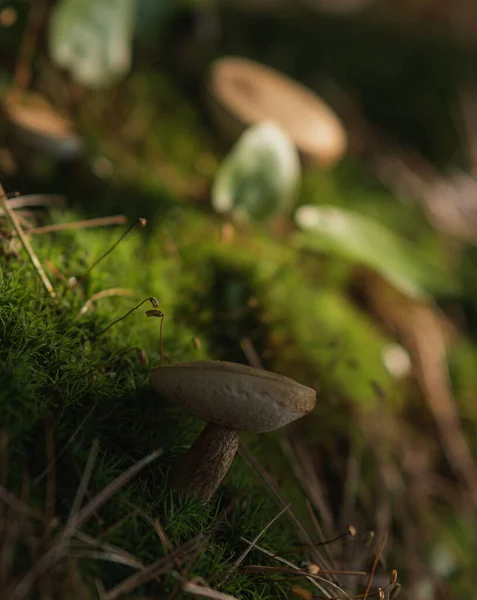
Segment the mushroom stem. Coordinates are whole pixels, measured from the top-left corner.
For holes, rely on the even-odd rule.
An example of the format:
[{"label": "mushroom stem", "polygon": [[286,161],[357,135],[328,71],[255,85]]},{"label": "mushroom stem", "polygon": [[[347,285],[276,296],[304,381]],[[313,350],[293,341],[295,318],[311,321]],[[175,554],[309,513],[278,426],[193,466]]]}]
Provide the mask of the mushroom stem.
[{"label": "mushroom stem", "polygon": [[174,482],[175,487],[193,493],[206,500],[210,499],[213,495],[228,471],[238,448],[239,440],[238,432],[227,427],[215,424],[209,422],[193,444],[180,460]]}]

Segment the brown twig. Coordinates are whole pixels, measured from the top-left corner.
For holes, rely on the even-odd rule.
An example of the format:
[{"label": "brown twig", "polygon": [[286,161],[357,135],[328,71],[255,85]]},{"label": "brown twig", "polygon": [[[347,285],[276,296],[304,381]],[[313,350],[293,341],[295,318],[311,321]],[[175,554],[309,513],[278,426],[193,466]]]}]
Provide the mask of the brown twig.
[{"label": "brown twig", "polygon": [[[28,597],[32,589],[39,577],[55,565],[59,559],[64,555],[69,545],[70,539],[79,528],[86,523],[93,514],[133,477],[162,454],[158,449],[133,465],[110,483],[89,502],[85,507],[75,514],[71,511],[69,520],[65,528],[56,536],[56,540],[48,551],[34,564],[32,568],[17,584],[9,597],[13,600],[20,600]],[[91,454],[87,466],[88,470],[92,461]],[[80,495],[80,489],[77,495],[77,500]],[[77,501],[74,509],[79,506]],[[87,477],[86,471],[83,480]]]},{"label": "brown twig", "polygon": [[207,598],[211,600],[238,600],[238,598],[234,596],[220,592],[209,587],[208,586],[199,584],[191,581],[184,583],[182,588],[184,592],[190,593],[195,595]]},{"label": "brown twig", "polygon": [[261,361],[260,357],[252,342],[249,337],[244,337],[240,342],[240,346],[246,357],[250,365],[255,368],[263,369],[263,365]]},{"label": "brown twig", "polygon": [[14,211],[10,207],[4,189],[0,182],[0,201],[6,214],[11,222],[16,232],[29,256],[31,261],[38,273],[42,281],[44,286],[52,298],[56,298],[56,293],[39,260],[32,248],[27,237],[26,237]]},{"label": "brown twig", "polygon": [[[326,598],[331,598],[331,596],[323,586],[322,582],[336,589],[340,592],[344,593],[342,589],[338,585],[331,581],[320,576],[314,577],[307,573],[305,576],[311,584],[324,593]],[[254,543],[246,538],[242,537],[240,538],[254,548],[267,555],[297,571],[302,570],[297,565],[266,549],[257,544]]]},{"label": "brown twig", "polygon": [[162,557],[147,567],[143,570],[128,577],[116,586],[108,591],[102,596],[102,600],[114,600],[125,594],[130,593],[139,586],[148,582],[162,574],[167,572],[173,565],[176,559],[186,556],[195,550],[198,546],[201,547],[205,539],[204,535],[198,535],[170,553]]},{"label": "brown twig", "polygon": [[321,575],[326,575],[331,574],[338,575],[363,576],[367,574],[365,571],[343,571],[339,570],[327,571],[321,570],[317,573],[309,572],[306,570],[300,569],[298,570],[290,568],[259,565],[247,565],[239,568],[239,571],[243,573],[264,572],[272,572],[290,574],[315,578],[319,579]]},{"label": "brown twig", "polygon": [[[219,582],[221,586],[239,566],[243,561],[252,549],[253,546],[250,545],[243,552],[234,562],[231,569],[227,572],[223,579]],[[290,508],[291,504],[288,504],[276,515],[267,524],[257,535],[254,539],[252,543],[254,545],[262,536],[276,520]]]},{"label": "brown twig", "polygon": [[[64,196],[58,195],[43,195],[33,194],[31,195],[23,195],[11,199],[7,199],[8,204],[11,209],[16,209],[28,207],[36,207],[40,206],[49,207],[65,207],[65,200]],[[0,210],[0,217],[4,214],[3,210]]]},{"label": "brown twig", "polygon": [[60,231],[67,230],[82,229],[99,227],[113,225],[123,224],[127,222],[127,218],[123,215],[116,215],[114,216],[91,219],[48,225],[40,227],[33,227],[28,232],[29,235],[35,235]]},{"label": "brown twig", "polygon": [[387,533],[385,533],[382,541],[379,547],[375,557],[365,590],[363,596],[363,600],[366,600],[369,594],[373,578],[378,564],[384,548],[387,538]]}]

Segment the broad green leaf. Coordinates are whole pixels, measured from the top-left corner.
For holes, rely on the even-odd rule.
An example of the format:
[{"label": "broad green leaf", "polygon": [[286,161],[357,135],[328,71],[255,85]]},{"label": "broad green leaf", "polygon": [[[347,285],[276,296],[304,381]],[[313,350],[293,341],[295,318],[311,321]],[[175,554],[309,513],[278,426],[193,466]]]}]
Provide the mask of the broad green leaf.
[{"label": "broad green leaf", "polygon": [[300,178],[300,163],[296,148],[285,132],[277,125],[271,122],[265,122],[251,127],[244,132],[230,153],[219,168],[214,183],[212,193],[212,204],[218,213],[228,213],[238,220],[254,220],[259,221],[268,219],[277,213],[288,214],[293,210]]},{"label": "broad green leaf", "polygon": [[79,84],[86,87],[97,88],[109,85],[129,71],[131,59],[131,45],[134,26],[134,18],[137,0],[60,0],[53,11],[49,31],[49,45],[52,58],[61,67],[69,70],[73,79]]},{"label": "broad green leaf", "polygon": [[300,246],[313,250],[336,255],[354,262],[360,263],[376,271],[390,283],[407,295],[417,297],[435,293],[455,293],[458,286],[452,275],[436,262],[430,263],[428,259],[419,255],[419,250],[379,223],[361,214],[332,206],[320,206],[304,205],[296,211],[295,220],[300,229],[306,232],[298,235],[296,239]]}]

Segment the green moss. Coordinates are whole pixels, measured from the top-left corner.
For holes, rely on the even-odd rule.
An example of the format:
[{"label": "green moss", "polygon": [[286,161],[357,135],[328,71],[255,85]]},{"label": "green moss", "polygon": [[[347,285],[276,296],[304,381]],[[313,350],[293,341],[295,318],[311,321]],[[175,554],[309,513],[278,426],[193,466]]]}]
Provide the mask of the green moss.
[{"label": "green moss", "polygon": [[[146,564],[158,559],[164,552],[155,530],[142,514],[158,520],[174,548],[201,533],[209,533],[216,524],[223,523],[190,568],[190,575],[221,577],[229,571],[234,558],[246,547],[241,537],[254,538],[278,510],[248,466],[237,458],[222,490],[210,504],[192,499],[182,500],[171,494],[168,481],[174,459],[193,441],[202,424],[164,403],[149,387],[149,371],[158,362],[159,322],[144,315],[146,305],[96,339],[96,335],[113,319],[119,317],[148,295],[156,295],[165,314],[164,341],[167,356],[174,361],[211,356],[205,338],[199,350],[191,342],[199,333],[194,327],[194,318],[186,322],[177,317],[191,293],[192,274],[177,257],[162,250],[157,236],[146,236],[135,233],[75,291],[67,291],[56,283],[60,298],[57,303],[46,295],[33,268],[21,258],[7,261],[3,257],[0,291],[0,381],[1,430],[7,434],[9,467],[5,483],[11,492],[20,495],[26,473],[31,484],[27,500],[43,512],[46,487],[54,476],[56,513],[63,523],[71,507],[93,440],[98,440],[100,449],[88,490],[88,498],[96,494],[131,464],[159,447],[164,454],[121,489],[87,524],[83,531],[104,543],[115,544]],[[56,234],[33,241],[42,262],[53,262],[66,276],[78,275],[118,237],[118,231],[86,231]],[[266,598],[284,594],[285,582],[252,574],[232,576],[223,589],[245,598]],[[99,576],[107,589],[131,573],[128,568],[85,558],[78,565],[88,587]],[[296,532],[283,516],[263,538],[261,543],[275,553],[288,549],[298,542]],[[103,298],[95,303],[95,308],[75,320],[86,299],[101,290],[122,286],[133,289],[134,297]],[[177,581],[168,575],[162,583],[147,584],[143,592],[165,594]],[[51,433],[56,475],[42,476],[51,457],[45,444],[45,426]],[[145,349],[151,361],[148,367],[141,365],[134,353],[121,353],[134,345]],[[224,522],[221,510],[240,493],[242,497]],[[54,586],[62,585],[67,574],[56,571]],[[27,570],[31,564],[19,560],[14,569]],[[62,218],[73,219],[72,213]]]}]

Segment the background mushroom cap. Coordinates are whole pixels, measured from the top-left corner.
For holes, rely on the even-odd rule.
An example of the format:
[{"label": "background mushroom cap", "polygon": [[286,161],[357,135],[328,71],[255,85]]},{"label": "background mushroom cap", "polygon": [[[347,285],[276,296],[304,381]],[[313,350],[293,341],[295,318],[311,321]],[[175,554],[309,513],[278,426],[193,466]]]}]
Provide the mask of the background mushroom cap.
[{"label": "background mushroom cap", "polygon": [[73,123],[54,109],[45,99],[36,94],[31,93],[23,96],[20,101],[13,101],[7,100],[4,104],[4,109],[10,123],[15,129],[17,135],[23,142],[48,154],[61,158],[71,158],[80,152],[82,148],[82,140],[74,131]]},{"label": "background mushroom cap", "polygon": [[277,429],[303,416],[314,408],[316,400],[316,391],[300,384],[289,378],[263,370],[225,361],[194,361],[156,368],[152,373],[152,382],[155,389],[169,401],[198,418],[234,429],[261,432]]},{"label": "background mushroom cap", "polygon": [[228,117],[235,120],[242,127],[268,120],[276,121],[289,135],[301,153],[313,162],[323,165],[333,164],[341,158],[347,149],[347,137],[344,127],[334,112],[328,105],[309,89],[279,72],[248,59],[237,57],[225,57],[216,61],[211,68],[208,85],[209,96],[215,105],[216,118],[224,128]]}]

